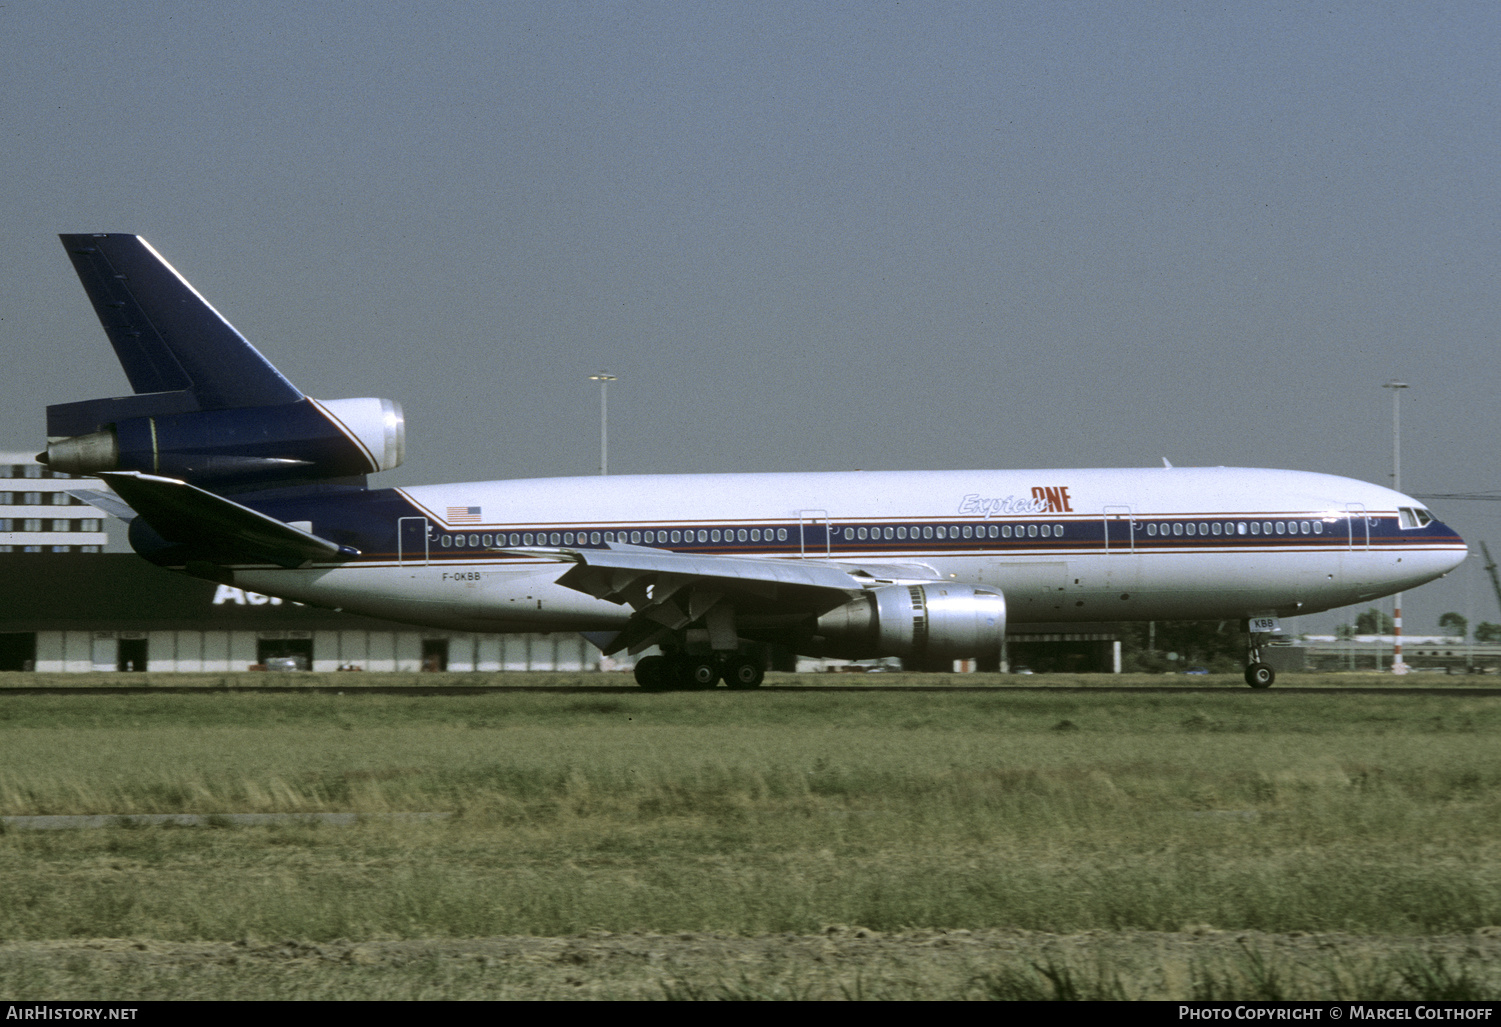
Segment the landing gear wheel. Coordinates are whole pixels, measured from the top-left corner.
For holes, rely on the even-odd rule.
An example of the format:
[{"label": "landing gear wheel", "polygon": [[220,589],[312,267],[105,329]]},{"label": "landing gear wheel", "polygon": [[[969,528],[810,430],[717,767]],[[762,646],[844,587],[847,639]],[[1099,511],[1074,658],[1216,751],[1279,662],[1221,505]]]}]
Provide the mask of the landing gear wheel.
[{"label": "landing gear wheel", "polygon": [[634,669],[634,677],[639,686],[648,691],[664,691],[669,687],[668,676],[670,667],[663,656],[653,655],[639,660]]},{"label": "landing gear wheel", "polygon": [[726,666],[724,677],[728,688],[735,690],[747,690],[759,688],[764,680],[764,670],[760,663],[754,660],[743,658],[734,658]]},{"label": "landing gear wheel", "polygon": [[1251,687],[1257,689],[1265,689],[1271,687],[1275,680],[1275,672],[1273,668],[1263,662],[1254,662],[1247,667],[1244,675],[1246,683]]},{"label": "landing gear wheel", "polygon": [[714,689],[721,677],[717,663],[710,657],[690,657],[683,659],[679,665],[679,680],[683,688],[690,690],[701,690]]}]

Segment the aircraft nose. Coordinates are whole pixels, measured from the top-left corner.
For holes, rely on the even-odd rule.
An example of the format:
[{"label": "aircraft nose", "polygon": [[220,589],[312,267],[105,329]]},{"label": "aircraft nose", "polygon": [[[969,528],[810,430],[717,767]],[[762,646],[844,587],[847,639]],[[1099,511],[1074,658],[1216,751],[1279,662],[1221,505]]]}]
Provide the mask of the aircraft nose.
[{"label": "aircraft nose", "polygon": [[1436,521],[1432,526],[1434,535],[1447,542],[1458,547],[1447,551],[1448,560],[1445,567],[1445,571],[1451,570],[1460,565],[1469,555],[1468,545],[1456,531],[1443,522]]}]

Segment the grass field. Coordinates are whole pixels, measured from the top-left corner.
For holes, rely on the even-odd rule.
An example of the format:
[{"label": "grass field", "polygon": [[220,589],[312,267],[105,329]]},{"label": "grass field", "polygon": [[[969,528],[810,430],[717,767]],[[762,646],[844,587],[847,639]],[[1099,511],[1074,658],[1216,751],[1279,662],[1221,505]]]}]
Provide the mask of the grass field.
[{"label": "grass field", "polygon": [[[1501,914],[1501,700],[1482,695],[1291,694],[1227,686],[1210,692],[890,692],[361,694],[173,693],[164,681],[143,695],[4,695],[21,675],[0,682],[0,815],[353,811],[373,815],[355,827],[304,825],[5,832],[0,845],[0,994],[12,997],[572,994],[657,997],[1142,995],[1497,996]],[[379,813],[451,812],[445,821],[396,822]],[[387,685],[397,675],[325,675]]]}]

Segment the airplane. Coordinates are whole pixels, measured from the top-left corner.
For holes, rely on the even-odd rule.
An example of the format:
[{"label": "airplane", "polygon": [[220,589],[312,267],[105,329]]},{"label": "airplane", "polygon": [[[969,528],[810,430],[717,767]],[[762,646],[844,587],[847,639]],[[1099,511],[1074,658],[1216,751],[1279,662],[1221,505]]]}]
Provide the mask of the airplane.
[{"label": "airplane", "polygon": [[607,654],[660,650],[636,661],[635,680],[646,690],[759,687],[772,645],[805,655],[857,659],[898,656],[906,667],[947,670],[959,658],[998,668],[1008,623],[1235,619],[1248,630],[1246,683],[1264,689],[1276,679],[1260,651],[1284,618],[1372,600],[1440,578],[1466,557],[1466,543],[1417,500],[1387,488],[1343,477],[1300,471],[1217,467],[652,475],[597,476],[371,488],[367,476],[402,464],[405,426],[401,405],[381,398],[317,400],[299,391],[148,244],[131,234],[63,234],[61,239],[126,374],[134,394],[48,406],[45,463],[58,472],[99,477],[113,490],[80,493],[125,520],[134,552],[163,568],[285,599],[413,624],[476,632],[578,631]]}]

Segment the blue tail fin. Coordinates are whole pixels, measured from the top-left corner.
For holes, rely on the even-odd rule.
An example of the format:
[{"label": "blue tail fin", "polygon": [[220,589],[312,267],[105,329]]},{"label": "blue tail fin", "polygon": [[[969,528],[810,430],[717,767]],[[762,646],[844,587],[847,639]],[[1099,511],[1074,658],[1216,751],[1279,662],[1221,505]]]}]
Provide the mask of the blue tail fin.
[{"label": "blue tail fin", "polygon": [[404,422],[399,405],[380,399],[317,401],[304,396],[142,238],[127,234],[65,234],[60,237],[136,394],[48,406],[47,410],[48,451],[39,458],[57,471],[80,474],[131,470],[230,491],[279,487],[316,481],[364,484],[364,475],[400,464],[404,446]]},{"label": "blue tail fin", "polygon": [[[304,396],[144,240],[129,234],[65,234],[60,237],[136,395],[155,395],[156,400],[119,403],[111,400],[62,405],[58,408],[59,424],[49,419],[48,435],[58,437],[95,430],[99,425],[127,416],[277,405],[300,401]],[[89,411],[91,404],[116,404],[101,417]]]}]

